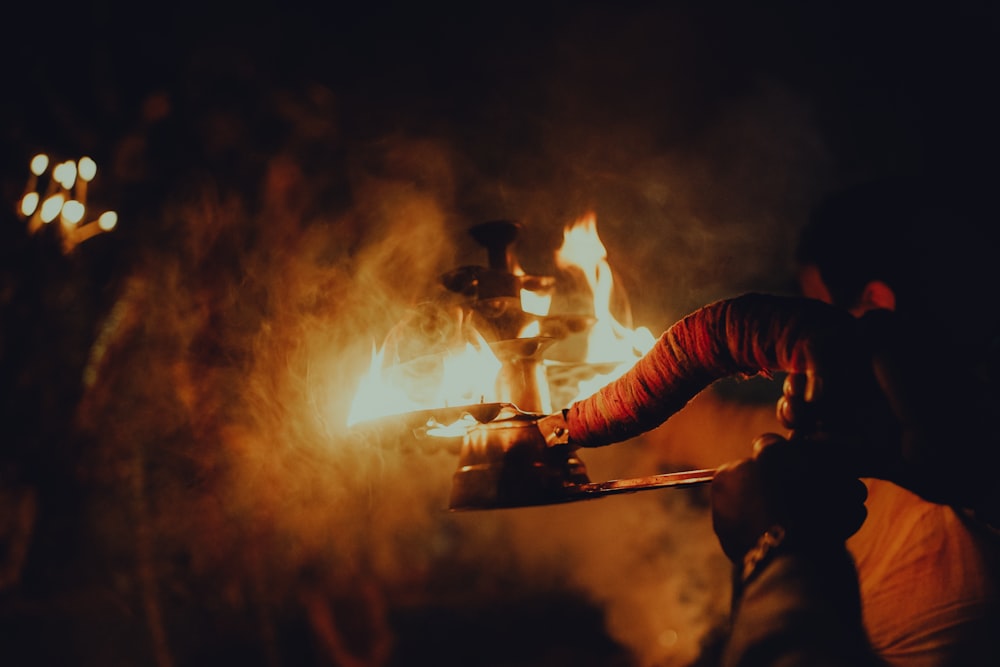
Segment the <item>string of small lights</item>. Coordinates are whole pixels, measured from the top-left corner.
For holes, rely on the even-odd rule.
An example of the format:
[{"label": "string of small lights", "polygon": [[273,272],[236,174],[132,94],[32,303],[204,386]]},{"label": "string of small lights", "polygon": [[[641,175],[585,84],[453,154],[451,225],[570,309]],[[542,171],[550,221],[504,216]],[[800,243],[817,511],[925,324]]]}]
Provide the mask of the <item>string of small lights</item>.
[{"label": "string of small lights", "polygon": [[19,202],[18,213],[27,223],[29,233],[34,234],[46,226],[57,221],[63,252],[70,253],[80,244],[98,234],[111,231],[117,226],[118,216],[115,211],[109,210],[89,218],[87,199],[88,186],[96,176],[97,166],[93,159],[85,156],[75,160],[66,160],[54,163],[45,153],[39,153],[32,158],[29,165],[30,173],[24,193]]}]

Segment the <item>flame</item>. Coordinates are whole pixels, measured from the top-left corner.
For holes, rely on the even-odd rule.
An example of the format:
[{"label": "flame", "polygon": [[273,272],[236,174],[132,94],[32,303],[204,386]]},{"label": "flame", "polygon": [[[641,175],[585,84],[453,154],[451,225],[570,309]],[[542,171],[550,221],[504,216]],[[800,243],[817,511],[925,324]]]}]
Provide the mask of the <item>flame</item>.
[{"label": "flame", "polygon": [[29,192],[22,197],[21,210],[21,214],[26,217],[32,216],[38,208],[39,200],[39,194],[36,192]]},{"label": "flame", "polygon": [[[450,422],[439,421],[434,409],[511,401],[504,393],[501,373],[504,365],[478,331],[470,331],[456,348],[399,362],[395,353],[387,353],[388,341],[378,350],[373,343],[371,363],[354,396],[347,420],[348,426],[405,413],[428,412],[428,418],[422,429],[426,435],[462,435],[477,423],[474,418],[463,419],[448,411]],[[561,268],[578,270],[583,274],[592,293],[594,322],[587,334],[585,357],[570,365],[569,381],[560,383],[558,375],[566,376],[566,368],[560,368],[554,375],[541,364],[535,369],[542,410],[547,412],[553,403],[550,393],[553,383],[567,385],[568,391],[560,399],[573,396],[575,401],[590,395],[631,368],[656,342],[648,328],[631,329],[619,322],[612,313],[613,277],[606,250],[597,233],[595,213],[589,213],[564,229],[563,244],[555,254],[556,263]],[[518,334],[518,339],[542,336],[541,320],[547,317],[552,300],[551,290],[540,291],[521,290],[521,309],[532,316]],[[511,270],[516,275],[527,275],[516,263]]]},{"label": "flame", "polygon": [[583,273],[592,292],[595,323],[588,334],[585,364],[607,366],[609,370],[579,384],[576,400],[589,396],[609,382],[622,375],[636,363],[640,357],[651,349],[655,343],[655,337],[647,327],[631,329],[620,323],[611,312],[614,279],[608,260],[607,251],[597,232],[596,214],[589,212],[573,224],[565,228],[563,242],[555,257],[557,265],[564,269],[573,268]]},{"label": "flame", "polygon": [[81,221],[85,211],[85,206],[80,202],[72,199],[64,202],[61,209],[61,218],[63,222],[69,226],[75,225]]},{"label": "flame", "polygon": [[49,164],[49,159],[47,155],[43,154],[37,154],[32,159],[30,163],[30,171],[35,176],[41,176],[47,168]]},{"label": "flame", "polygon": [[541,323],[537,320],[533,320],[523,327],[519,334],[518,338],[529,338],[536,337],[541,335]]},{"label": "flame", "polygon": [[[534,291],[523,288],[519,292],[521,308],[525,313],[539,317],[546,317],[549,313],[553,297],[551,292]],[[536,319],[529,321],[518,335],[519,338],[527,338],[540,335],[541,330],[540,321]],[[523,276],[527,275],[515,257],[511,272],[517,276]]]},{"label": "flame", "polygon": [[71,190],[76,182],[77,174],[77,167],[75,161],[69,160],[55,166],[53,173],[53,177],[65,190]]},{"label": "flame", "polygon": [[77,166],[80,179],[86,182],[92,181],[96,175],[97,166],[93,159],[86,156],[80,158]]},{"label": "flame", "polygon": [[439,437],[462,437],[479,424],[475,417],[467,413],[452,422],[444,424],[440,423],[436,418],[432,417],[427,422],[424,434],[428,436]]},{"label": "flame", "polygon": [[100,229],[104,231],[111,231],[117,226],[118,218],[116,211],[107,211],[99,216],[97,222]]},{"label": "flame", "polygon": [[552,294],[542,294],[525,289],[520,290],[520,298],[522,310],[533,315],[544,316],[548,315],[552,300]]},{"label": "flame", "polygon": [[[483,337],[474,332],[475,341],[466,342],[463,348],[448,351],[432,362],[413,365],[389,366],[385,365],[385,345],[380,350],[373,346],[371,363],[355,394],[348,418],[348,426],[393,415],[409,412],[461,406],[498,401],[496,382],[502,365]],[[462,429],[458,424],[443,424],[433,421],[434,431]]]},{"label": "flame", "polygon": [[65,197],[62,193],[57,193],[44,200],[41,206],[40,213],[41,219],[43,223],[48,223],[53,221],[61,212]]}]

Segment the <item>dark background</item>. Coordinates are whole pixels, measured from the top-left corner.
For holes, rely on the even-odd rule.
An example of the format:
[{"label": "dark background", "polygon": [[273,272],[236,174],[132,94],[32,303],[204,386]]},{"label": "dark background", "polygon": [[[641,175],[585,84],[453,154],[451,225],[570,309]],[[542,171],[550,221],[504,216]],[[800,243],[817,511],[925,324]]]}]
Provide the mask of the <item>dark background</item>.
[{"label": "dark background", "polygon": [[[452,461],[373,452],[306,410],[330,395],[337,425],[369,347],[445,268],[482,260],[463,232],[472,223],[498,218],[521,221],[520,258],[530,271],[547,272],[563,226],[592,209],[619,281],[629,295],[635,322],[657,330],[709,300],[751,289],[790,290],[790,257],[797,230],[825,193],[884,176],[912,179],[921,191],[972,201],[979,220],[958,247],[994,248],[998,21],[996,3],[780,2],[594,2],[328,5],[180,3],[157,5],[110,2],[18,4],[4,9],[0,250],[0,366],[3,397],[0,484],[5,499],[0,661],[6,664],[368,664],[684,664],[685,658],[644,649],[642,636],[606,626],[604,614],[638,602],[615,592],[650,584],[627,577],[622,555],[592,558],[621,579],[601,589],[596,574],[558,563],[590,540],[615,541],[620,520],[613,511],[454,519],[434,515]],[[91,155],[100,167],[89,202],[119,212],[119,227],[63,254],[52,228],[30,236],[16,212],[32,155],[41,150],[63,160]],[[703,497],[656,501],[656,551],[691,556],[668,528],[692,512],[704,519]],[[688,586],[702,574],[675,568],[668,571]],[[326,367],[336,389],[314,379]]]},{"label": "dark background", "polygon": [[[102,166],[101,186],[93,189],[126,219],[114,243],[141,248],[172,240],[162,221],[163,203],[203,173],[232,192],[256,193],[267,164],[278,153],[292,154],[313,181],[309,204],[326,212],[361,206],[354,174],[385,169],[390,141],[421,141],[440,146],[449,171],[449,220],[455,228],[499,216],[521,220],[551,248],[553,232],[585,209],[595,207],[607,240],[644,233],[650,241],[642,250],[626,240],[621,247],[644,267],[672,254],[711,258],[677,275],[702,274],[697,281],[674,277],[649,316],[685,309],[733,289],[766,285],[784,268],[795,230],[822,194],[847,184],[883,177],[921,178],[933,190],[960,188],[956,197],[989,187],[997,145],[996,102],[991,87],[997,17],[993,3],[770,3],[752,9],[733,2],[513,3],[459,6],[388,3],[372,7],[336,4],[319,9],[285,4],[242,6],[190,3],[143,7],[126,3],[59,3],[9,9],[4,45],[8,91],[3,103],[4,185],[8,201],[19,197],[29,157],[40,149],[67,158],[88,153]],[[728,260],[742,253],[740,268],[710,269],[718,251]],[[416,178],[434,180],[430,163]]]}]

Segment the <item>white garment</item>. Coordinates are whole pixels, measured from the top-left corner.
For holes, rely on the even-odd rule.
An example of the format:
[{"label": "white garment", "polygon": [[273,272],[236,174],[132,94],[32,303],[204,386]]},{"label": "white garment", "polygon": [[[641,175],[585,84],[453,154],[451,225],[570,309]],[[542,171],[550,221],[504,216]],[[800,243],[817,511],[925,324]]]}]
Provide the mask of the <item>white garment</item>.
[{"label": "white garment", "polygon": [[1000,666],[1000,623],[997,562],[998,550],[996,536],[981,529],[950,507],[930,503],[892,483],[866,478],[868,517],[861,529],[849,539],[847,545],[858,567],[864,622],[874,648],[892,667]]}]

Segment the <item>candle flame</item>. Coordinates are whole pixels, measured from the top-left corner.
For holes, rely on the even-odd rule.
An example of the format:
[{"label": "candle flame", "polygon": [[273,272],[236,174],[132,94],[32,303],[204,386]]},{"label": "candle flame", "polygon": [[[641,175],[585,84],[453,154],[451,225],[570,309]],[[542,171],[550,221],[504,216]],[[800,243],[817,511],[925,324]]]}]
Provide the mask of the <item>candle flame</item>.
[{"label": "candle flame", "polygon": [[61,220],[66,224],[72,226],[78,224],[82,219],[85,211],[85,207],[81,202],[74,200],[68,200],[62,204],[61,213]]},{"label": "candle flame", "polygon": [[34,214],[38,207],[40,198],[38,192],[28,192],[22,199],[20,209],[22,215],[28,217]]},{"label": "candle flame", "polygon": [[47,169],[49,162],[48,156],[44,154],[37,154],[32,159],[30,163],[30,172],[36,176],[40,176]]},{"label": "candle flame", "polygon": [[439,437],[461,437],[477,426],[479,422],[471,415],[466,413],[457,420],[449,424],[441,424],[435,419],[431,418],[428,423],[424,434],[428,436]]},{"label": "candle flame", "polygon": [[55,219],[60,214],[65,198],[62,193],[57,193],[44,200],[41,206],[40,214],[41,222],[48,223]]},{"label": "candle flame", "polygon": [[75,183],[77,174],[76,162],[69,160],[56,166],[53,171],[53,177],[65,190],[71,190]]},{"label": "candle flame", "polygon": [[97,223],[102,231],[111,231],[116,227],[118,220],[118,214],[114,211],[108,211],[99,216]]},{"label": "candle flame", "polygon": [[84,155],[78,161],[68,160],[54,164],[48,183],[39,188],[39,177],[49,168],[50,160],[48,155],[39,152],[30,161],[30,176],[18,209],[21,216],[28,220],[28,231],[32,234],[58,217],[62,223],[59,227],[64,253],[68,253],[81,243],[101,233],[113,230],[117,226],[118,218],[116,211],[107,211],[86,224],[81,224],[87,214],[87,195],[88,183],[96,177],[97,166],[93,159]]},{"label": "candle flame", "polygon": [[97,165],[91,158],[85,156],[80,158],[78,165],[78,172],[81,179],[86,182],[92,181],[96,175]]}]

